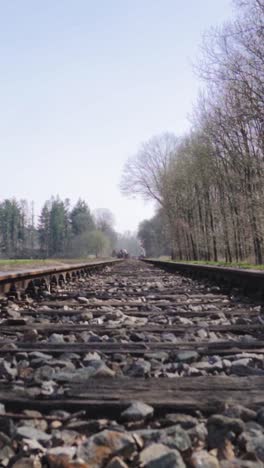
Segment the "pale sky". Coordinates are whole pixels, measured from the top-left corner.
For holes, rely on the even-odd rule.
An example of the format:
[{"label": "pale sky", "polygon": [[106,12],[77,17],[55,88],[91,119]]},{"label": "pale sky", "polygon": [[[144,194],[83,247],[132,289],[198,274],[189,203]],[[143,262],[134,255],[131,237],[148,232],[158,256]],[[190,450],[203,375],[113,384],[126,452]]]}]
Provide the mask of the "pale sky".
[{"label": "pale sky", "polygon": [[121,195],[119,185],[123,166],[128,157],[136,152],[141,142],[166,130],[181,134],[189,127],[188,118],[200,86],[191,66],[196,60],[204,31],[229,19],[233,14],[231,0],[0,0],[0,158],[1,176],[0,199],[14,196],[35,201],[37,211],[50,196],[59,194],[62,199],[68,197],[74,202],[80,197],[86,200],[91,209],[108,208],[114,213],[119,231],[135,230],[139,222],[153,214],[153,207],[140,200],[128,200]]}]

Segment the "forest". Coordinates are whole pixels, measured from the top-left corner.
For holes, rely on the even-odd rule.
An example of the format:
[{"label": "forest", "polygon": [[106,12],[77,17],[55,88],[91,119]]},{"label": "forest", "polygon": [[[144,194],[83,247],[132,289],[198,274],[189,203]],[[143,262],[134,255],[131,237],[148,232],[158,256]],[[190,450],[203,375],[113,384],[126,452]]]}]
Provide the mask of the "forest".
[{"label": "forest", "polygon": [[62,200],[58,197],[53,197],[46,201],[42,208],[37,224],[35,222],[34,204],[25,200],[7,199],[0,202],[0,258],[37,258],[66,257],[80,257],[90,255],[110,255],[111,251],[117,242],[117,234],[114,229],[114,219],[112,213],[106,209],[98,209],[93,216],[85,200],[80,200],[71,208],[70,199]]},{"label": "forest", "polygon": [[86,201],[79,199],[74,206],[69,199],[61,200],[59,196],[50,198],[44,204],[38,217],[35,212],[34,203],[25,200],[7,199],[0,202],[0,258],[21,259],[31,258],[35,259],[58,258],[85,258],[89,256],[109,257],[114,249],[118,250],[126,248],[133,256],[139,255],[140,245],[135,234],[128,231],[121,234],[115,230],[115,217],[109,209],[99,208],[92,213]]},{"label": "forest", "polygon": [[209,32],[204,39],[201,58],[195,66],[195,72],[201,80],[202,89],[192,112],[190,131],[183,135],[167,133],[155,136],[142,144],[138,153],[127,161],[122,177],[121,188],[125,195],[138,196],[156,201],[157,211],[153,219],[143,221],[139,228],[139,236],[146,250],[148,256],[171,255],[173,259],[237,262],[248,261],[261,264],[264,260],[264,0],[234,0],[236,11],[235,20]]}]

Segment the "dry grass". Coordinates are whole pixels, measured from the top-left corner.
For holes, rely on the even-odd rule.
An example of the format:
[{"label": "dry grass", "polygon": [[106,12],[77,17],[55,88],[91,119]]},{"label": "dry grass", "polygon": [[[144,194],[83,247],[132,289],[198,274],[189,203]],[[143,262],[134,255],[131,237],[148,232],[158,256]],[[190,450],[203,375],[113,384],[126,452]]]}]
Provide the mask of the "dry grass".
[{"label": "dry grass", "polygon": [[97,258],[93,257],[93,258],[89,257],[89,258],[65,259],[42,259],[44,260],[38,259],[0,259],[0,272],[24,270],[35,269],[49,267],[57,267],[61,266],[74,264],[94,262],[95,261],[106,260],[106,258]]}]

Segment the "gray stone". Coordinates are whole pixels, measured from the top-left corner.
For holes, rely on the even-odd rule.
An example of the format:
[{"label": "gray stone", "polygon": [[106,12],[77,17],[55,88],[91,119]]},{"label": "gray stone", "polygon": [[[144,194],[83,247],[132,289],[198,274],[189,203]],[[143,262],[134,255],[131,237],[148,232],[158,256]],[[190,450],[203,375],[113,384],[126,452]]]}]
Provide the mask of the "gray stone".
[{"label": "gray stone", "polygon": [[192,441],[200,441],[204,443],[207,439],[208,435],[208,431],[205,424],[203,422],[198,424],[189,430],[188,429],[188,434]]},{"label": "gray stone", "polygon": [[176,361],[181,362],[192,362],[198,359],[199,355],[196,351],[181,351],[177,353],[176,352],[176,357],[175,355]]},{"label": "gray stone", "polygon": [[262,426],[264,427],[264,406],[262,409],[261,407],[257,413],[257,418],[256,418],[258,423]]},{"label": "gray stone", "polygon": [[49,354],[44,353],[36,351],[29,353],[29,357],[32,359],[40,359],[44,361],[45,363],[45,361],[53,359],[53,356]]},{"label": "gray stone", "polygon": [[147,468],[185,468],[185,463],[184,463],[180,454],[177,450],[172,450],[162,444],[151,444],[140,453],[140,461],[141,465]]},{"label": "gray stone", "polygon": [[143,420],[152,416],[153,416],[154,410],[152,407],[144,403],[139,401],[135,401],[124,411],[121,414],[121,420],[126,422]]},{"label": "gray stone", "polygon": [[203,329],[201,329],[197,331],[197,335],[198,335],[200,339],[206,339],[208,335],[207,331]]},{"label": "gray stone", "polygon": [[191,440],[187,432],[178,425],[174,426],[172,426],[162,431],[161,430],[161,435],[159,441],[170,448],[180,450],[178,451],[183,452],[187,450],[191,447]]},{"label": "gray stone", "polygon": [[0,361],[0,377],[5,378],[14,379],[17,375],[17,370],[16,368],[12,368],[9,362],[8,362],[4,360]]},{"label": "gray stone", "polygon": [[62,447],[55,447],[48,450],[47,451],[47,455],[66,455],[72,458],[75,456],[76,451],[76,447],[64,446],[60,446]]},{"label": "gray stone", "polygon": [[18,435],[23,438],[28,439],[35,439],[42,442],[48,441],[50,440],[52,436],[44,432],[29,426],[22,426],[17,428],[17,435]]},{"label": "gray stone", "polygon": [[54,380],[58,381],[79,382],[84,382],[89,379],[92,378],[108,377],[111,378],[115,376],[115,372],[110,369],[104,362],[100,360],[90,361],[88,367],[82,368],[75,371],[62,371],[54,376]]},{"label": "gray stone", "polygon": [[228,417],[241,419],[245,422],[256,419],[257,415],[255,411],[238,404],[237,405],[233,405],[227,406],[224,412],[224,415]]},{"label": "gray stone", "polygon": [[[238,361],[236,361],[232,363],[231,369],[231,373],[241,376],[256,375],[264,375],[264,370],[259,368],[250,367],[249,365],[245,364],[239,364]],[[241,361],[243,360],[238,360]]]},{"label": "gray stone", "polygon": [[241,434],[245,430],[245,425],[243,421],[237,418],[230,418],[226,416],[222,415],[214,415],[209,418],[207,422],[208,436],[208,442],[209,448],[217,448],[223,445],[223,443],[227,436],[227,434],[231,432],[237,435]]},{"label": "gray stone", "polygon": [[100,355],[96,352],[90,352],[86,354],[83,359],[83,362],[98,361],[96,360],[101,361],[101,359]]},{"label": "gray stone", "polygon": [[196,451],[192,454],[191,461],[191,466],[194,468],[219,468],[220,466],[218,461],[216,457],[211,455],[211,454],[204,450],[198,450],[200,451]]},{"label": "gray stone", "polygon": [[262,462],[258,462],[246,460],[235,458],[236,459],[228,460],[222,460],[220,463],[220,468],[263,468],[263,464]]},{"label": "gray stone", "polygon": [[[14,456],[15,454],[13,450],[9,445],[6,445],[1,448],[0,449],[0,461],[2,462],[1,466],[7,466],[8,463],[10,458]],[[6,461],[8,462],[4,464],[3,461],[7,460]]]},{"label": "gray stone", "polygon": [[173,333],[163,333],[162,335],[162,339],[165,341],[173,343],[177,343],[178,340],[177,339]]},{"label": "gray stone", "polygon": [[128,465],[119,457],[115,457],[107,464],[106,468],[128,468]]},{"label": "gray stone", "polygon": [[154,359],[158,361],[164,362],[164,361],[168,360],[169,356],[169,354],[163,351],[158,351],[154,352],[150,352],[145,354],[146,359]]},{"label": "gray stone", "polygon": [[129,376],[134,377],[144,377],[145,375],[150,373],[151,368],[151,364],[147,361],[146,362],[143,358],[139,358],[138,360],[132,363],[127,372],[128,372]]},{"label": "gray stone", "polygon": [[40,383],[44,382],[48,380],[52,380],[55,374],[55,372],[53,368],[52,367],[48,365],[45,365],[40,367],[35,371],[34,376],[34,378],[35,382]]},{"label": "gray stone", "polygon": [[146,429],[135,431],[135,433],[139,435],[145,442],[158,442],[168,446],[184,452],[184,451],[188,450],[191,446],[191,440],[188,433],[184,430],[178,425],[174,425],[163,429]]},{"label": "gray stone", "polygon": [[100,336],[93,333],[86,337],[88,338],[83,341],[86,341],[92,343],[99,343],[103,341],[101,337]]},{"label": "gray stone", "polygon": [[90,466],[94,468],[102,468],[109,459],[115,456],[121,456],[128,459],[136,450],[136,444],[134,438],[130,434],[109,430],[105,430],[92,436],[77,448],[77,456],[79,457]]},{"label": "gray stone", "polygon": [[142,333],[134,332],[130,334],[130,337],[131,341],[136,342],[147,341],[146,339],[146,335],[145,335]]},{"label": "gray stone", "polygon": [[197,425],[198,423],[197,419],[189,415],[177,413],[175,414],[168,414],[166,415],[166,419],[170,424],[175,425],[179,425],[184,429],[189,429]]},{"label": "gray stone", "polygon": [[5,414],[6,410],[5,409],[5,405],[1,403],[0,404],[0,415],[1,415]]},{"label": "gray stone", "polygon": [[65,343],[64,336],[61,334],[54,333],[52,334],[51,334],[48,340],[49,343],[56,344],[61,344]]},{"label": "gray stone", "polygon": [[5,434],[11,437],[15,434],[16,428],[13,421],[9,418],[3,415],[4,416],[0,416],[0,432]]},{"label": "gray stone", "polygon": [[256,456],[260,461],[264,462],[264,434],[261,432],[257,430],[251,429],[250,431],[244,432],[240,435],[239,441],[244,447],[245,445],[246,452]]},{"label": "gray stone", "polygon": [[89,303],[89,299],[85,297],[78,297],[77,299],[79,303],[85,304]]},{"label": "gray stone", "polygon": [[13,464],[12,465],[13,468],[41,468],[42,466],[41,462],[36,457],[32,458],[24,457],[18,460]]}]

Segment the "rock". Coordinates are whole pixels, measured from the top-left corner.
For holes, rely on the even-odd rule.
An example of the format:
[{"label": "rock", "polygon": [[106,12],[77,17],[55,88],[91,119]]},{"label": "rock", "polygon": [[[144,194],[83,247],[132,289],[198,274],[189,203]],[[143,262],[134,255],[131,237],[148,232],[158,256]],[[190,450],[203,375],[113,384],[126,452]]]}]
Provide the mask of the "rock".
[{"label": "rock", "polygon": [[245,448],[247,453],[254,455],[261,461],[264,462],[264,434],[261,432],[257,430],[252,429],[252,430],[245,432],[243,432],[240,436],[239,441]]},{"label": "rock", "polygon": [[7,466],[11,457],[13,457],[15,454],[13,450],[9,445],[6,445],[1,448],[0,449],[0,456],[1,466]]},{"label": "rock", "polygon": [[165,341],[173,343],[177,343],[178,340],[177,339],[173,333],[163,333],[162,336],[162,340]]},{"label": "rock", "polygon": [[29,355],[30,359],[39,359],[44,361],[45,363],[48,359],[49,360],[53,359],[53,356],[49,354],[44,353],[36,351],[32,351],[34,352],[30,352]]},{"label": "rock", "polygon": [[140,453],[140,461],[141,465],[147,468],[185,468],[185,463],[184,463],[180,454],[177,450],[172,450],[162,444],[151,444]]},{"label": "rock", "polygon": [[[231,369],[231,373],[232,373],[239,376],[258,375],[264,375],[264,370],[262,369],[251,367],[248,365],[244,363],[242,364],[240,364],[236,361],[232,363]],[[238,361],[249,361],[251,360],[249,359],[245,360],[247,359],[242,360],[242,359]]]},{"label": "rock", "polygon": [[[43,445],[38,442],[37,440],[31,439],[23,439],[23,446],[29,451],[34,452],[32,451],[37,452],[44,453],[46,450]],[[46,443],[49,444],[50,442]]]},{"label": "rock", "polygon": [[34,378],[35,382],[40,383],[44,382],[48,380],[52,380],[55,374],[55,373],[54,369],[50,366],[49,365],[45,365],[40,367],[35,371],[34,376]]},{"label": "rock", "polygon": [[[97,335],[94,333],[87,335],[87,339],[83,340],[90,343],[98,343],[102,342],[102,338],[98,335]],[[83,332],[82,334],[81,333],[82,337],[84,336]]]},{"label": "rock", "polygon": [[8,445],[12,446],[12,439],[5,434],[1,432],[0,433],[0,447],[2,447]]},{"label": "rock", "polygon": [[220,468],[219,462],[218,462],[217,458],[206,451],[204,450],[199,450],[201,451],[196,451],[192,454],[190,462],[192,467],[195,468]]},{"label": "rock", "polygon": [[262,426],[264,427],[264,408],[260,408],[257,413],[257,418],[256,418],[258,423]]},{"label": "rock", "polygon": [[132,455],[136,449],[136,443],[132,436],[126,433],[108,430],[105,430],[92,436],[77,448],[77,456],[79,457],[90,466],[94,468],[102,468],[108,460],[112,457],[120,455],[126,459]]},{"label": "rock", "polygon": [[236,459],[229,461],[225,460],[220,462],[220,468],[263,468],[263,464],[261,462],[257,462],[239,459],[236,458]]},{"label": "rock", "polygon": [[115,372],[108,367],[103,361],[99,360],[90,361],[88,367],[82,368],[72,372],[67,370],[63,372],[63,370],[54,376],[54,379],[58,381],[77,382],[84,382],[91,378],[109,377],[111,378],[115,376]]},{"label": "rock", "polygon": [[3,359],[4,360],[0,361],[0,376],[1,378],[5,378],[14,379],[17,375],[17,370],[16,368],[12,368],[9,362],[8,362]]},{"label": "rock", "polygon": [[23,438],[28,439],[34,439],[38,441],[45,442],[50,440],[52,436],[44,432],[34,428],[35,427],[27,426],[21,426],[17,428],[17,435],[18,435]]},{"label": "rock", "polygon": [[203,329],[201,329],[197,331],[197,334],[200,339],[206,339],[208,335],[207,331]]},{"label": "rock", "polygon": [[140,358],[136,361],[134,361],[127,371],[128,375],[132,377],[144,377],[145,375],[150,373],[151,368],[151,364],[147,361],[142,358]]},{"label": "rock", "polygon": [[64,430],[53,430],[52,433],[53,440],[56,441],[56,445],[64,445],[73,446],[79,438],[79,434],[78,432],[73,430],[66,429]]},{"label": "rock", "polygon": [[130,340],[134,342],[139,342],[144,341],[142,342],[146,341],[146,336],[142,333],[134,332],[130,334]]},{"label": "rock", "polygon": [[12,419],[9,418],[5,416],[0,416],[0,432],[5,434],[11,437],[15,434],[16,430],[16,428],[12,420]]},{"label": "rock", "polygon": [[171,426],[164,429],[145,429],[137,431],[136,430],[136,434],[140,436],[145,442],[158,442],[167,445],[171,448],[175,448],[180,451],[184,451],[188,450],[191,446],[191,440],[188,433],[182,429],[179,425],[174,425],[176,426]]},{"label": "rock", "polygon": [[245,425],[243,421],[237,418],[230,418],[226,416],[222,415],[214,415],[209,418],[207,422],[208,436],[208,442],[209,448],[218,448],[222,447],[227,437],[228,433],[233,433],[237,435],[241,434],[245,428]]},{"label": "rock", "polygon": [[176,361],[184,363],[187,362],[192,362],[198,359],[199,355],[196,351],[179,351],[181,352],[177,352],[175,357],[176,359]]},{"label": "rock", "polygon": [[164,361],[168,360],[169,356],[169,354],[163,351],[158,351],[154,352],[150,352],[145,354],[146,359],[150,359],[148,360],[154,359],[158,361],[164,362]]},{"label": "rock", "polygon": [[41,468],[42,466],[41,462],[36,457],[32,458],[28,458],[24,457],[17,461],[11,466],[14,468]]},{"label": "rock", "polygon": [[[49,468],[92,468],[91,466],[81,461],[72,461],[71,457],[66,454],[58,454],[60,455],[53,454],[49,454],[46,456],[46,460],[48,463]],[[45,466],[47,465],[42,465]]]},{"label": "rock", "polygon": [[164,430],[162,430],[160,436],[159,441],[170,448],[179,450],[180,452],[184,452],[190,448],[191,446],[191,440],[187,432],[178,425],[174,426],[172,426]]},{"label": "rock", "polygon": [[85,311],[87,312],[82,313],[82,319],[85,320],[92,320],[93,318],[93,313],[89,311]]},{"label": "rock", "polygon": [[97,361],[95,360],[101,361],[101,359],[100,355],[96,352],[90,352],[88,353],[84,356],[83,361],[84,362]]},{"label": "rock", "polygon": [[200,423],[198,424],[189,430],[188,429],[188,434],[192,441],[193,440],[196,444],[197,440],[199,443],[204,443],[207,439],[208,435],[208,431],[205,424],[204,423]]},{"label": "rock", "polygon": [[33,419],[22,420],[20,421],[22,425],[27,426],[34,426],[34,428],[38,429],[44,432],[48,429],[48,424],[46,420],[44,419],[38,419],[42,417],[42,415],[40,412],[32,410],[24,410],[24,414]]},{"label": "rock", "polygon": [[106,468],[128,468],[128,465],[119,457],[115,457],[107,464]]},{"label": "rock", "polygon": [[56,447],[52,448],[47,451],[47,455],[66,455],[71,458],[73,458],[75,455],[76,451],[76,447],[66,446],[62,446],[60,447]]},{"label": "rock", "polygon": [[78,297],[77,299],[79,303],[85,304],[89,303],[89,299],[85,297]]},{"label": "rock", "polygon": [[134,401],[126,410],[121,413],[121,420],[126,422],[143,420],[150,417],[154,415],[154,409],[150,406],[144,403],[139,401]]},{"label": "rock", "polygon": [[51,334],[48,340],[49,343],[56,344],[61,344],[65,343],[64,336],[61,334],[54,333],[52,334]]},{"label": "rock", "polygon": [[241,405],[235,405],[235,404],[226,407],[224,413],[225,416],[232,418],[237,418],[241,419],[245,422],[256,419],[257,413],[254,411]]},{"label": "rock", "polygon": [[198,422],[197,419],[191,416],[185,414],[181,414],[179,413],[175,414],[171,413],[173,414],[167,414],[166,417],[166,421],[171,424],[174,425],[178,424],[179,425],[184,429],[189,429],[197,425]]}]

